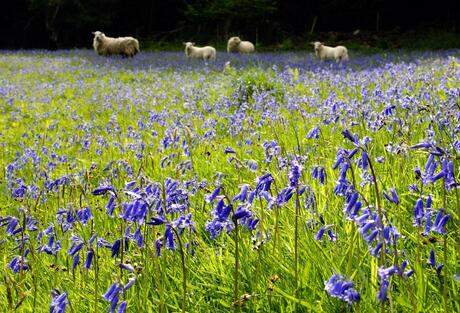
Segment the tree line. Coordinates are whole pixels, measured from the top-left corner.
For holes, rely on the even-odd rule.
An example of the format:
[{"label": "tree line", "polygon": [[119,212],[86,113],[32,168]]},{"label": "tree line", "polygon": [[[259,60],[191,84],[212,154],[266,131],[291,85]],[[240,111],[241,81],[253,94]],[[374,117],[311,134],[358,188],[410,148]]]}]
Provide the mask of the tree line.
[{"label": "tree line", "polygon": [[180,42],[186,40],[193,40],[199,42],[225,41],[230,35],[239,35],[257,43],[270,45],[288,38],[297,38],[321,32],[352,32],[358,29],[375,32],[392,30],[401,31],[435,29],[458,33],[458,23],[460,12],[456,8],[455,1],[438,1],[420,0],[416,1],[376,0],[308,0],[302,1],[286,0],[114,0],[17,0],[4,2],[0,11],[0,24],[3,34],[0,38],[0,48],[43,48],[54,49],[59,48],[90,47],[92,38],[91,32],[97,30],[103,31],[107,34],[115,36],[132,35],[144,40],[156,42]]}]

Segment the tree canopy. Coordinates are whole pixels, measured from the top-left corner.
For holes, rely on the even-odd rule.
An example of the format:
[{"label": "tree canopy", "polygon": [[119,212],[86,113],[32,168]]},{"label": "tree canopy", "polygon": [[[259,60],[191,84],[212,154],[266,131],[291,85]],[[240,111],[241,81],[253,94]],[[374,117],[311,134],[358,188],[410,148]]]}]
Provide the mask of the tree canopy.
[{"label": "tree canopy", "polygon": [[251,40],[271,44],[287,38],[306,35],[313,31],[322,31],[351,32],[357,29],[376,31],[390,30],[437,29],[458,32],[459,11],[455,9],[455,1],[438,1],[420,0],[416,2],[408,1],[359,0],[355,1],[339,0],[307,0],[303,1],[287,0],[170,0],[166,1],[142,0],[16,0],[7,2],[0,11],[0,25],[4,32],[0,39],[0,48],[48,48],[89,47],[91,43],[91,31],[100,30],[112,36],[132,35],[146,40],[167,42],[187,40],[206,41],[221,41],[232,35],[240,35]]}]

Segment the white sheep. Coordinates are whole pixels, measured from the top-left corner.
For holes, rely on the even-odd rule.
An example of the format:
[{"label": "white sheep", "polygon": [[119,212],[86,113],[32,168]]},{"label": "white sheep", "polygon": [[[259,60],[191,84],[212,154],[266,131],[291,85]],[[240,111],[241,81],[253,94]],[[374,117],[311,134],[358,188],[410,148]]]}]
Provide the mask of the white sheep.
[{"label": "white sheep", "polygon": [[215,60],[216,58],[216,50],[215,48],[210,46],[200,47],[195,47],[193,42],[184,42],[185,48],[185,54],[187,58],[194,58],[206,60]]},{"label": "white sheep", "polygon": [[132,37],[122,37],[114,38],[105,36],[105,34],[99,31],[91,33],[94,35],[93,44],[94,50],[100,55],[108,56],[107,55],[119,54],[126,57],[132,57],[139,52],[139,44],[138,40]]},{"label": "white sheep", "polygon": [[247,53],[252,53],[256,50],[254,46],[251,42],[247,41],[243,41],[238,37],[231,37],[228,41],[227,48],[227,52],[232,53],[230,52]]},{"label": "white sheep", "polygon": [[323,43],[319,42],[311,42],[311,43],[314,47],[316,56],[318,56],[322,61],[326,59],[335,59],[337,63],[338,62],[344,61],[348,61],[348,52],[346,47],[342,46],[331,47],[323,45]]}]

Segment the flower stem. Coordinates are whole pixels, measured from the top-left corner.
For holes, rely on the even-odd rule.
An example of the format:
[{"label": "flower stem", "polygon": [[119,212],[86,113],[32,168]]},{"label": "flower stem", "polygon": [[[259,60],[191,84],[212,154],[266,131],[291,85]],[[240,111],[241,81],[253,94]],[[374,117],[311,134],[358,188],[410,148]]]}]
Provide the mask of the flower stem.
[{"label": "flower stem", "polygon": [[[239,232],[238,225],[238,221],[236,220],[234,221],[235,229],[234,235],[235,247],[235,261],[234,282],[234,288],[233,301],[237,301],[239,297],[239,235],[238,230]],[[239,310],[239,306],[234,306],[236,312],[240,311]]]},{"label": "flower stem", "polygon": [[185,263],[185,255],[181,239],[177,231],[173,226],[172,228],[178,241],[180,254],[181,256],[182,279],[182,298],[183,296],[182,303],[182,312],[185,313],[186,311],[187,291],[187,271]]},{"label": "flower stem", "polygon": [[98,274],[99,270],[98,266],[99,250],[98,246],[96,244],[94,259],[94,264],[95,278],[94,282],[95,284],[94,303],[94,312],[97,313],[98,311],[98,300],[100,296],[98,290],[98,281],[99,279]]},{"label": "flower stem", "polygon": [[296,296],[295,310],[297,313],[298,309],[299,289],[298,287],[299,285],[298,264],[298,223],[300,207],[300,202],[298,192],[298,186],[296,189],[295,216],[295,224],[294,245],[294,263],[295,285],[295,298]]},{"label": "flower stem", "polygon": [[[442,275],[445,277],[442,281],[443,302],[445,312],[448,312],[448,292],[447,279],[447,275]],[[444,264],[447,264],[447,244],[448,236],[444,236],[443,246],[443,250]],[[447,209],[447,191],[445,185],[446,184],[443,184],[444,188],[443,189],[443,206],[446,211]]]},{"label": "flower stem", "polygon": [[370,168],[373,179],[374,190],[375,192],[377,210],[379,222],[380,231],[379,234],[379,239],[382,243],[383,245],[380,251],[379,264],[380,266],[384,265],[385,257],[385,252],[386,248],[385,245],[385,241],[383,237],[384,226],[383,223],[383,214],[380,202],[380,197],[379,190],[375,173],[371,159],[370,159],[368,155],[368,160],[369,168]]}]

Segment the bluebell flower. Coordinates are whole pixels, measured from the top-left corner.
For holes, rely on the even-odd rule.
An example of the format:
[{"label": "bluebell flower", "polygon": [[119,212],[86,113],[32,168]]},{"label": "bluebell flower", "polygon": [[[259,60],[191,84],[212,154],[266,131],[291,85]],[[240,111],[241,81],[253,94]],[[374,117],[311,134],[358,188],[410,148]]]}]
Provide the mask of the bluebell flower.
[{"label": "bluebell flower", "polygon": [[57,211],[56,216],[56,220],[57,224],[61,226],[64,231],[72,230],[76,221],[77,221],[77,217],[73,211],[71,204],[67,209],[63,208],[59,208]]},{"label": "bluebell flower", "polygon": [[28,249],[30,248],[26,248],[22,256],[14,256],[12,260],[7,266],[7,267],[11,268],[14,273],[19,273],[21,270],[24,271],[28,270],[29,268],[28,262],[26,258],[30,250]]},{"label": "bluebell flower", "polygon": [[212,193],[206,196],[205,197],[205,201],[208,203],[212,202],[219,194],[222,187],[220,186],[218,186]]},{"label": "bluebell flower", "polygon": [[123,203],[123,214],[122,216],[125,221],[138,222],[136,223],[142,224],[147,216],[148,206],[145,200],[141,199],[138,199],[127,203]]},{"label": "bluebell flower", "polygon": [[114,282],[109,288],[103,296],[104,299],[109,302],[111,301],[116,297],[117,297],[120,291],[120,287],[118,282]]},{"label": "bluebell flower", "polygon": [[416,202],[416,203],[414,207],[414,217],[415,225],[420,226],[421,226],[422,222],[422,220],[424,217],[424,209],[423,200],[419,198]]},{"label": "bluebell flower", "polygon": [[[275,199],[268,191],[262,191],[261,193],[260,191],[260,196],[267,201],[267,207],[265,207],[269,210],[271,210],[275,204],[276,202],[279,206],[280,204],[279,199]],[[251,200],[253,192],[252,194],[251,192],[248,201],[248,203],[252,205],[253,203],[253,201]]]},{"label": "bluebell flower", "polygon": [[206,223],[205,228],[210,234],[212,239],[214,239],[225,229],[227,233],[231,231],[234,226],[232,221],[228,220],[228,218],[232,210],[232,204],[225,205],[223,197],[222,199],[220,199],[212,213],[215,218],[211,221]]},{"label": "bluebell flower", "polygon": [[38,220],[29,215],[27,215],[26,218],[26,226],[29,231],[36,231],[38,230],[37,223],[38,225]]},{"label": "bluebell flower", "polygon": [[[183,213],[189,205],[189,196],[187,191],[183,183],[184,182],[175,181],[169,178],[167,178],[165,182],[165,190],[166,200],[165,198],[166,203],[165,208],[166,208],[165,212],[160,213],[169,213],[169,214],[178,212]],[[214,198],[214,194],[210,199],[208,194],[207,199],[211,202]],[[217,197],[219,186],[215,191],[217,190],[215,197]]]},{"label": "bluebell flower", "polygon": [[235,222],[243,218],[250,217],[251,215],[251,213],[247,206],[243,205],[244,206],[239,206],[237,210],[234,213],[232,217],[232,220]]},{"label": "bluebell flower", "polygon": [[249,185],[247,184],[241,184],[239,187],[241,188],[240,192],[233,198],[232,202],[234,202],[239,201],[244,203],[246,200],[248,196],[248,191]]},{"label": "bluebell flower", "polygon": [[109,192],[113,192],[115,191],[113,187],[111,186],[102,186],[95,188],[92,192],[92,194],[96,196],[101,195],[103,195]]},{"label": "bluebell flower", "polygon": [[254,172],[257,172],[257,167],[258,169],[257,162],[254,160],[246,160],[245,162],[245,166],[250,170]]},{"label": "bluebell flower", "polygon": [[417,185],[415,184],[409,184],[408,188],[411,192],[420,193],[420,191]]},{"label": "bluebell flower", "polygon": [[122,291],[123,289],[123,293],[125,293],[133,284],[134,286],[135,280],[135,279],[136,278],[132,277],[130,278],[129,278],[127,283],[123,286]]},{"label": "bluebell flower", "polygon": [[[440,209],[437,214],[432,227],[431,230],[440,234],[443,235],[447,234],[447,233],[444,227],[450,218],[452,216],[448,214],[444,214],[444,213],[443,209]],[[427,222],[428,224],[428,219]]]},{"label": "bluebell flower", "polygon": [[324,167],[316,165],[315,166],[311,173],[312,177],[312,178],[316,179],[321,183],[319,184],[324,184],[325,182],[326,177],[326,173]]},{"label": "bluebell flower", "polygon": [[234,154],[236,153],[234,149],[228,146],[224,149],[224,153],[227,154]]},{"label": "bluebell flower", "polygon": [[9,217],[9,221],[6,227],[5,231],[7,232],[8,236],[13,236],[17,233],[17,229],[21,229],[22,231],[22,228],[17,228],[17,227],[19,224],[19,222],[17,218],[15,217]]},{"label": "bluebell flower", "polygon": [[315,211],[316,205],[316,197],[315,193],[311,187],[312,186],[304,186],[299,189],[299,196],[303,194],[301,193],[305,193],[304,201],[305,209],[313,211]]},{"label": "bluebell flower", "polygon": [[354,285],[352,281],[345,281],[345,278],[341,277],[337,274],[333,274],[329,280],[325,282],[325,290],[333,297],[339,298],[347,303],[351,306],[355,302],[360,302],[360,294],[354,289]]},{"label": "bluebell flower", "polygon": [[86,226],[88,221],[92,218],[92,215],[90,207],[88,207],[86,208],[78,210],[78,208],[75,212],[78,219],[82,225]]},{"label": "bluebell flower", "polygon": [[421,177],[422,177],[422,182],[425,186],[426,185],[435,181],[434,179],[439,179],[445,176],[445,172],[443,171],[442,171],[436,175],[435,176],[435,172],[438,166],[438,162],[436,161],[435,160],[435,156],[432,154],[430,154],[427,161],[425,165],[424,171]]},{"label": "bluebell flower", "polygon": [[433,249],[431,249],[430,252],[429,261],[428,259],[427,264],[431,266],[436,269],[437,274],[440,275],[441,273],[441,271],[444,265],[441,263],[436,263],[436,261],[435,254]]},{"label": "bluebell flower", "polygon": [[431,209],[432,205],[432,200],[431,195],[428,195],[426,202],[426,207],[427,209]]},{"label": "bluebell flower", "polygon": [[287,204],[294,194],[295,190],[295,188],[291,187],[284,187],[279,193],[276,200],[276,204],[280,207],[286,204]]},{"label": "bluebell flower", "polygon": [[119,263],[118,266],[119,267],[122,269],[123,269],[131,273],[134,272],[134,268],[131,264]]},{"label": "bluebell flower", "polygon": [[389,202],[399,204],[400,202],[399,198],[394,187],[390,187],[391,196],[384,190],[383,192],[384,196]]},{"label": "bluebell flower", "polygon": [[135,186],[136,182],[134,179],[133,181],[131,181],[125,182],[125,188],[129,190],[130,189],[131,189]]},{"label": "bluebell flower", "polygon": [[116,197],[112,195],[109,199],[109,200],[106,206],[107,211],[106,211],[109,216],[113,216],[114,209],[116,208],[115,198]]},{"label": "bluebell flower", "polygon": [[259,193],[263,191],[268,191],[273,181],[273,178],[271,174],[269,173],[267,173],[257,178],[256,183],[255,194]]},{"label": "bluebell flower", "polygon": [[330,227],[327,229],[327,233],[329,237],[330,241],[332,241],[333,242],[337,240],[337,235],[333,233],[331,228]]},{"label": "bluebell flower", "polygon": [[406,260],[405,259],[402,263],[400,271],[400,275],[401,273],[403,278],[407,278],[413,275],[414,271],[411,269],[410,269],[406,271],[407,265],[408,265],[408,261]]},{"label": "bluebell flower", "polygon": [[425,142],[421,142],[423,143],[419,143],[415,145],[409,147],[410,149],[427,148],[431,148],[433,145],[431,143]]},{"label": "bluebell flower", "polygon": [[[61,240],[56,240],[55,238],[55,234],[53,230],[54,226],[50,225],[48,228],[43,231],[38,233],[37,237],[37,241],[39,245],[36,250],[39,253],[44,252],[50,255],[52,255],[56,256],[58,251],[61,250]],[[41,242],[43,235],[49,238],[47,244],[41,244]]]},{"label": "bluebell flower", "polygon": [[378,258],[379,256],[380,251],[383,246],[383,242],[379,242],[381,241],[377,242],[376,246],[370,250],[370,254],[375,257]]},{"label": "bluebell flower", "polygon": [[68,254],[73,257],[76,254],[81,250],[84,244],[84,242],[78,242],[73,241],[68,251]]},{"label": "bluebell flower", "polygon": [[444,185],[445,183],[446,190],[453,190],[451,189],[456,188],[460,185],[456,182],[453,167],[453,161],[449,161],[445,158],[442,163],[442,167],[444,172],[445,172],[444,181]]},{"label": "bluebell flower", "polygon": [[174,240],[174,232],[173,234],[172,226],[168,225],[167,224],[165,232],[166,248],[170,250],[175,250],[176,248]]},{"label": "bluebell flower", "polygon": [[123,301],[118,308],[117,313],[125,313],[126,311],[127,304],[126,301]]},{"label": "bluebell flower", "polygon": [[156,217],[151,217],[151,220],[148,222],[146,222],[147,224],[156,226],[161,225],[167,223],[167,221],[164,217],[160,216]]},{"label": "bluebell flower", "polygon": [[320,130],[319,127],[315,127],[309,131],[306,136],[306,138],[311,139],[318,139],[319,137]]},{"label": "bluebell flower", "polygon": [[386,280],[381,281],[381,285],[377,294],[377,299],[382,303],[384,303],[387,299],[388,290],[389,284],[389,280],[385,279]]},{"label": "bluebell flower", "polygon": [[363,150],[362,155],[361,153],[360,163],[359,161],[360,166],[363,171],[367,171],[368,167],[369,161],[368,155],[366,150]]},{"label": "bluebell flower", "polygon": [[231,211],[232,207],[231,205],[225,205],[223,197],[222,199],[220,199],[215,208],[213,212],[217,218],[218,217],[220,220],[224,220],[227,219]]},{"label": "bluebell flower", "polygon": [[76,270],[75,269],[79,263],[80,258],[80,254],[78,253],[73,256],[72,270]]},{"label": "bluebell flower", "polygon": [[349,154],[343,149],[339,149],[337,152],[336,157],[334,163],[332,167],[334,170],[338,168],[341,164],[346,163],[347,163],[347,160],[344,158]]},{"label": "bluebell flower", "polygon": [[92,261],[94,256],[94,250],[91,248],[89,248],[87,254],[86,260],[83,266],[84,268],[89,269],[91,268]]},{"label": "bluebell flower", "polygon": [[119,300],[119,298],[120,297],[116,296],[115,297],[114,296],[110,302],[110,312],[113,313],[115,312],[115,309],[118,304]]},{"label": "bluebell flower", "polygon": [[112,247],[108,241],[103,238],[99,238],[101,237],[97,238],[96,244],[98,248],[104,247],[107,248],[111,249]]},{"label": "bluebell flower", "polygon": [[374,229],[369,235],[365,236],[363,236],[363,238],[367,243],[369,245],[373,244],[372,243],[379,233],[379,230],[378,229]]},{"label": "bluebell flower", "polygon": [[381,281],[388,279],[392,276],[400,273],[398,266],[394,265],[391,266],[387,268],[381,267],[379,267],[378,271],[378,275]]},{"label": "bluebell flower", "polygon": [[290,184],[290,187],[297,188],[299,185],[299,180],[301,176],[302,168],[300,164],[296,161],[291,162],[291,166],[290,171],[288,176]]},{"label": "bluebell flower", "polygon": [[326,229],[325,226],[322,226],[319,230],[317,234],[315,235],[314,239],[320,241],[321,241]]},{"label": "bluebell flower", "polygon": [[299,189],[298,192],[299,196],[302,196],[305,192],[307,190],[307,186],[306,185],[302,185]]},{"label": "bluebell flower", "polygon": [[63,313],[65,312],[68,301],[68,296],[66,292],[62,293],[57,289],[55,289],[51,291],[52,299],[49,312],[52,313]]},{"label": "bluebell flower", "polygon": [[320,167],[319,170],[318,179],[320,183],[324,185],[326,180],[326,172],[324,167]]},{"label": "bluebell flower", "polygon": [[256,229],[256,227],[259,221],[259,219],[250,217],[246,217],[242,218],[242,225],[246,228],[251,231]]},{"label": "bluebell flower", "polygon": [[156,256],[160,256],[161,254],[161,248],[162,248],[164,244],[163,242],[163,238],[162,237],[158,237],[160,238],[157,238],[155,242],[155,246]]},{"label": "bluebell flower", "polygon": [[344,212],[346,215],[350,215],[352,211],[358,200],[359,195],[358,192],[356,192],[352,191],[348,196],[347,194],[346,203],[346,207],[344,208]]},{"label": "bluebell flower", "polygon": [[118,239],[117,240],[116,239],[111,247],[111,257],[118,256],[120,247],[121,245],[121,241],[122,240]]},{"label": "bluebell flower", "polygon": [[319,174],[319,166],[317,165],[315,165],[311,173],[312,178],[317,179]]},{"label": "bluebell flower", "polygon": [[347,178],[347,172],[349,168],[349,163],[345,162],[341,164],[341,166],[339,176],[337,182],[336,180],[336,185],[334,189],[334,193],[341,196],[344,196],[351,185]]},{"label": "bluebell flower", "polygon": [[20,184],[18,188],[15,188],[12,192],[12,197],[16,199],[23,199],[26,194],[27,190],[27,186],[23,184]]},{"label": "bluebell flower", "polygon": [[341,132],[344,137],[345,138],[351,141],[353,144],[357,145],[359,142],[358,136],[356,135],[352,135],[351,132],[347,129]]}]

